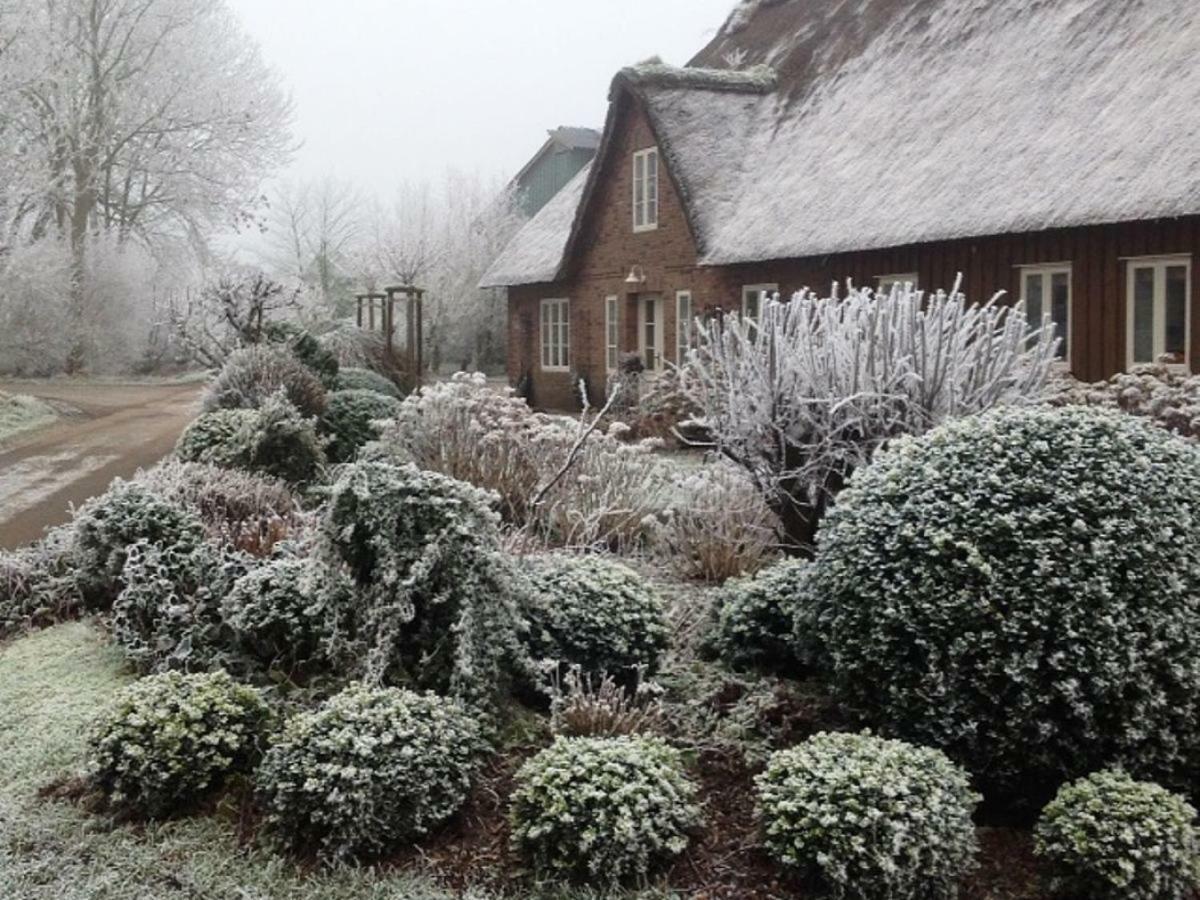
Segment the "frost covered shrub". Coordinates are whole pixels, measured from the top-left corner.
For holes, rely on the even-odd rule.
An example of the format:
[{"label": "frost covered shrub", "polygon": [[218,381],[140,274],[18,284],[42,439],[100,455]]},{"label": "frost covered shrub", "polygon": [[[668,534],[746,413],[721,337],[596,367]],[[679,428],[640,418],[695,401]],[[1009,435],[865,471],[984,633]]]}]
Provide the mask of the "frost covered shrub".
[{"label": "frost covered shrub", "polygon": [[508,565],[499,549],[499,517],[491,508],[494,496],[454,479],[406,465],[361,460],[343,467],[332,485],[320,528],[322,554],[331,565],[346,564],[356,587],[355,634],[343,640],[340,651],[352,665],[364,666],[369,674],[424,688],[447,690],[475,699],[495,695],[507,665],[519,657],[516,600]]},{"label": "frost covered shrub", "polygon": [[308,331],[288,322],[273,322],[264,327],[264,337],[271,343],[287,349],[291,354],[314,374],[328,390],[335,390],[339,371],[339,364],[337,356]]},{"label": "frost covered shrub", "polygon": [[231,354],[218,374],[207,389],[203,403],[204,412],[211,412],[220,409],[252,409],[260,407],[266,400],[280,391],[284,392],[289,402],[304,416],[313,417],[323,413],[326,405],[326,391],[320,380],[288,350],[267,344],[257,344],[240,349]]},{"label": "frost covered shrub", "polygon": [[201,415],[185,430],[176,447],[176,455],[185,462],[197,462],[268,475],[292,484],[303,485],[316,479],[325,461],[324,452],[313,419],[303,417],[284,396],[278,394],[265,399],[259,409],[219,410]]},{"label": "frost covered shrub", "polygon": [[531,656],[537,659],[553,659],[569,665],[577,665],[589,673],[608,672],[615,675],[626,675],[639,666],[654,670],[669,640],[665,604],[655,590],[630,568],[604,557],[553,554],[533,559],[528,569],[528,594],[523,608],[530,627],[527,638]]},{"label": "frost covered shrub", "polygon": [[376,422],[395,418],[402,402],[389,396],[370,390],[340,390],[329,394],[327,408],[319,423],[319,431],[330,438],[326,450],[330,461],[334,463],[347,462],[354,459],[359,449],[378,436]]},{"label": "frost covered shrub", "polygon": [[663,708],[656,686],[641,680],[639,669],[636,686],[629,688],[609,674],[584,673],[578,666],[570,666],[566,672],[551,679],[551,730],[555,735],[572,736],[615,736],[642,733],[655,733],[663,727]]},{"label": "frost covered shrub", "polygon": [[89,608],[104,610],[111,605],[122,586],[122,575],[129,547],[142,540],[159,546],[178,542],[197,543],[203,539],[203,526],[195,515],[183,507],[158,496],[145,485],[116,479],[104,494],[90,500],[75,512],[72,528],[72,559],[77,587]]},{"label": "frost covered shrub", "polygon": [[[714,610],[716,618],[711,639],[712,647],[725,664],[735,669],[758,668],[770,670],[793,670],[808,661],[807,654],[797,652],[797,616],[801,609],[806,608],[810,563],[804,560],[788,559],[773,564],[751,577],[736,580],[724,585]],[[812,625],[805,621],[800,627],[806,631]]]},{"label": "frost covered shrub", "polygon": [[662,516],[656,519],[651,534],[651,547],[656,556],[685,578],[718,582],[755,571],[771,558],[778,544],[778,521],[751,480],[735,466],[714,461],[690,471],[671,474],[668,504]]},{"label": "frost covered shrub", "polygon": [[338,631],[345,628],[352,587],[344,576],[314,559],[281,557],[261,564],[238,578],[221,602],[222,618],[235,634],[238,645],[259,662],[293,673],[327,658],[329,642]]},{"label": "frost covered shrub", "polygon": [[700,811],[695,802],[696,789],[684,772],[679,753],[655,737],[561,738],[525,763],[517,773],[511,809],[512,845],[539,871],[605,885],[637,878],[682,852],[688,844],[688,834],[700,825]]},{"label": "frost covered shrub", "polygon": [[269,554],[274,544],[303,526],[303,517],[296,497],[285,481],[270,476],[223,468],[209,464],[168,460],[139,475],[137,481],[145,485],[158,496],[189,508],[199,516],[210,538],[261,556]]},{"label": "frost covered shrub", "polygon": [[862,734],[822,733],[795,747],[772,754],[764,772],[757,777],[758,811],[768,853],[781,863],[821,880],[835,897],[862,900],[926,900],[955,897],[958,879],[973,868],[977,845],[971,812],[980,798],[971,790],[968,775],[939,751]]},{"label": "frost covered shrub", "polygon": [[41,541],[12,551],[0,551],[0,639],[32,627],[45,627],[75,616],[82,611],[82,599],[73,576],[71,562],[72,535],[70,525],[52,529]]},{"label": "frost covered shrub", "polygon": [[89,739],[89,778],[116,810],[152,818],[165,817],[191,806],[219,788],[230,773],[250,771],[257,758],[268,720],[268,709],[256,690],[236,683],[225,671],[206,674],[186,675],[175,672],[143,678],[120,692],[113,706],[99,720]]},{"label": "frost covered shrub", "polygon": [[1131,371],[1118,373],[1106,381],[1088,384],[1066,377],[1054,385],[1057,389],[1048,398],[1055,405],[1085,405],[1116,409],[1148,419],[1158,425],[1187,438],[1200,438],[1200,376],[1163,364],[1135,366]]},{"label": "frost covered shrub", "polygon": [[994,303],[969,306],[962,294],[930,293],[897,288],[889,296],[857,289],[825,299],[803,290],[787,302],[765,299],[758,320],[730,315],[697,324],[697,348],[689,353],[680,382],[681,390],[698,410],[697,424],[710,435],[716,450],[746,470],[780,517],[785,536],[797,548],[810,548],[821,517],[849,474],[869,461],[877,448],[898,435],[922,433],[946,420],[1010,403],[1031,403],[1040,398],[1053,367],[1057,341],[1050,330],[1030,331],[1021,304],[1011,310]]},{"label": "frost covered shrub", "polygon": [[353,367],[343,367],[338,373],[335,389],[339,391],[360,390],[368,390],[398,399],[404,399],[400,389],[389,379],[369,369]]},{"label": "frost covered shrub", "polygon": [[1095,900],[1179,900],[1190,897],[1200,880],[1197,867],[1200,851],[1195,825],[1196,811],[1186,800],[1153,783],[1139,782],[1120,771],[1102,771],[1062,787],[1053,801],[1044,810],[1035,828],[1035,852],[1051,866],[1054,889]]},{"label": "frost covered shrub", "polygon": [[377,855],[397,845],[419,839],[458,810],[466,798],[484,746],[478,724],[458,702],[434,695],[352,685],[311,712],[293,717],[267,753],[256,775],[257,794],[265,812],[265,829],[276,846],[301,855],[315,854],[331,860]]},{"label": "frost covered shrub", "polygon": [[855,477],[822,527],[812,578],[820,635],[831,658],[840,694],[888,731],[944,750],[970,769],[985,787],[1031,803],[1043,800],[1063,781],[1117,762],[1136,775],[1182,786],[1200,761],[1200,654],[1193,636],[1200,632],[1200,448],[1127,415],[1080,408],[1040,408],[1003,410],[946,424],[922,438],[901,440]]},{"label": "frost covered shrub", "polygon": [[196,671],[206,669],[219,662],[232,664],[233,642],[221,616],[221,600],[256,561],[247,555],[212,543],[186,540],[173,544],[158,545],[142,541],[130,547],[123,577],[125,586],[113,604],[112,635],[131,665],[141,672],[175,670]]}]

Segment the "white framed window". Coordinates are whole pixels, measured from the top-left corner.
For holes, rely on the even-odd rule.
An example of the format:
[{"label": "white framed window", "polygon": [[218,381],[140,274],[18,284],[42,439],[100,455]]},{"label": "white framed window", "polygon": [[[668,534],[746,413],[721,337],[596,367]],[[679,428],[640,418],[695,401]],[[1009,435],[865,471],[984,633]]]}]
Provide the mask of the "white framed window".
[{"label": "white framed window", "polygon": [[694,332],[694,315],[691,291],[676,291],[676,336],[675,361],[677,365],[681,365],[686,358],[687,351],[692,347]]},{"label": "white framed window", "polygon": [[1129,366],[1155,362],[1162,358],[1172,365],[1186,366],[1189,361],[1191,277],[1191,256],[1127,259],[1127,353]]},{"label": "white framed window", "polygon": [[903,290],[906,286],[910,286],[913,291],[919,290],[919,275],[915,272],[909,272],[877,276],[877,294],[890,295],[894,287],[898,287]]},{"label": "white framed window", "polygon": [[638,232],[653,230],[658,227],[658,152],[656,148],[650,148],[633,153],[633,231]]},{"label": "white framed window", "polygon": [[742,292],[742,301],[741,314],[747,319],[754,322],[758,322],[761,312],[763,302],[778,293],[778,284],[764,284],[743,285]]},{"label": "white framed window", "polygon": [[608,295],[605,300],[606,368],[608,372],[615,372],[618,366],[619,358],[619,297],[615,295]]},{"label": "white framed window", "polygon": [[646,294],[639,297],[639,349],[647,371],[660,371],[663,366],[663,299],[657,294]]},{"label": "white framed window", "polygon": [[1057,355],[1060,360],[1069,360],[1072,311],[1072,269],[1069,262],[1049,265],[1021,266],[1021,298],[1024,303],[1029,326],[1040,329],[1045,319],[1049,318],[1055,326],[1055,334],[1059,341]]},{"label": "white framed window", "polygon": [[561,298],[542,299],[540,307],[541,353],[541,368],[545,371],[566,371],[569,367],[569,300]]}]

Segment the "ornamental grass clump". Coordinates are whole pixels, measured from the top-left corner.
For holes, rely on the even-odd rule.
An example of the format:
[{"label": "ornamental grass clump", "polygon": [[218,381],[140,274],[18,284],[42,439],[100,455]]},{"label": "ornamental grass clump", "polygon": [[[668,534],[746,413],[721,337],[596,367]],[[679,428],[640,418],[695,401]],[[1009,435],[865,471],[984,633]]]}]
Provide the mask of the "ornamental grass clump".
[{"label": "ornamental grass clump", "polygon": [[318,377],[286,348],[267,344],[256,344],[237,350],[229,356],[224,365],[207,389],[203,402],[204,412],[212,412],[219,409],[254,409],[260,407],[269,398],[282,391],[290,403],[305,417],[321,416],[326,406],[326,389]]},{"label": "ornamental grass clump", "polygon": [[418,840],[455,813],[465,801],[485,747],[477,721],[455,700],[397,689],[352,685],[313,710],[290,719],[262,761],[255,778],[257,794],[265,814],[264,825],[268,838],[276,847],[298,855],[337,861],[376,856],[401,844]]},{"label": "ornamental grass clump", "polygon": [[1122,771],[1097,772],[1061,788],[1054,800],[1046,806],[1035,828],[1035,853],[1047,862],[1054,889],[1092,900],[1181,900],[1192,897],[1200,881],[1197,865],[1200,853],[1196,829],[1196,810],[1184,798],[1152,783],[1136,781]]},{"label": "ornamental grass clump", "polygon": [[1118,762],[1134,775],[1186,789],[1200,763],[1200,554],[1200,448],[1130,415],[1083,408],[1008,409],[949,423],[921,438],[900,440],[854,478],[821,529],[811,584],[821,641],[831,662],[839,695],[886,732],[943,750],[970,770],[997,800],[1037,809],[1065,781]]},{"label": "ornamental grass clump", "polygon": [[329,395],[327,408],[318,425],[319,432],[328,438],[326,452],[331,463],[351,462],[363,446],[378,437],[379,429],[375,423],[393,419],[401,407],[399,400],[372,390],[339,390]]},{"label": "ornamental grass clump", "polygon": [[773,753],[764,772],[757,777],[758,813],[768,853],[779,862],[821,882],[837,900],[930,900],[955,897],[958,879],[973,868],[977,845],[971,812],[980,798],[970,788],[968,775],[941,752],[863,734],[820,733],[794,748]]},{"label": "ornamental grass clump", "polygon": [[370,679],[452,693],[480,701],[498,694],[512,665],[525,666],[517,635],[519,616],[510,565],[500,550],[498,515],[491,509],[495,496],[454,479],[406,465],[370,460],[344,465],[330,489],[320,528],[320,552],[328,565],[345,565],[355,585],[354,633],[340,636],[333,649],[347,665]]},{"label": "ornamental grass clump", "polygon": [[579,666],[585,673],[607,672],[616,676],[629,676],[639,667],[652,673],[669,643],[665,603],[651,585],[624,564],[600,556],[553,554],[533,558],[528,568],[527,594],[523,608],[529,624],[527,641],[531,657],[541,660],[551,659],[563,664]]},{"label": "ornamental grass clump", "polygon": [[[772,671],[794,671],[810,660],[797,641],[797,617],[808,608],[807,597],[810,563],[804,560],[788,559],[776,563],[747,578],[737,579],[726,584],[718,596],[710,644],[723,663],[734,669],[760,669]],[[806,632],[810,626],[807,617],[802,629]],[[812,641],[806,634],[805,646]]]},{"label": "ornamental grass clump", "polygon": [[683,851],[702,820],[694,786],[685,773],[679,753],[657,738],[628,736],[605,738],[562,737],[525,763],[517,773],[510,816],[513,846],[539,873],[600,885],[642,878]]},{"label": "ornamental grass clump", "polygon": [[229,774],[249,771],[257,760],[269,718],[268,709],[256,690],[236,683],[225,671],[188,675],[175,672],[143,678],[122,691],[111,708],[101,716],[89,739],[89,781],[103,794],[115,812],[149,818],[161,818],[185,811],[219,789]]}]

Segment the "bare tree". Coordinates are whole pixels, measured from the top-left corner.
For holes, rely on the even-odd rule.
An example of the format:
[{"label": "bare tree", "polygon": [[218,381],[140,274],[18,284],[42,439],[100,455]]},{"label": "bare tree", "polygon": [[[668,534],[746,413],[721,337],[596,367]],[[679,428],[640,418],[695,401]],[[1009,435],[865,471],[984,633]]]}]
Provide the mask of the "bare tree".
[{"label": "bare tree", "polygon": [[257,270],[224,273],[199,291],[189,291],[179,298],[169,311],[171,328],[179,344],[191,357],[211,368],[219,368],[231,352],[241,346],[260,343],[264,337],[264,327],[281,314],[294,310],[298,305],[298,292],[286,288]]}]

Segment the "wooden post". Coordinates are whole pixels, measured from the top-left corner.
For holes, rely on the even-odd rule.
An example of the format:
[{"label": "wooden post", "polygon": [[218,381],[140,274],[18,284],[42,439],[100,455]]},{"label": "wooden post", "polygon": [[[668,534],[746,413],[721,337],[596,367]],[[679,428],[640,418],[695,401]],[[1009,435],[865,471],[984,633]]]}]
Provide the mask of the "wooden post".
[{"label": "wooden post", "polygon": [[418,388],[422,384],[423,362],[423,291],[414,289],[412,302],[415,306],[415,318],[416,324],[414,340],[416,364],[415,369],[415,384]]}]

